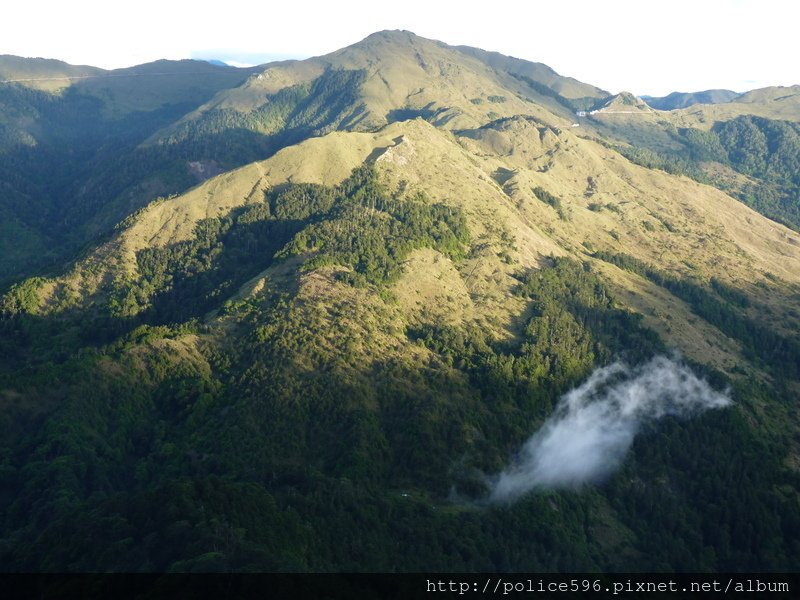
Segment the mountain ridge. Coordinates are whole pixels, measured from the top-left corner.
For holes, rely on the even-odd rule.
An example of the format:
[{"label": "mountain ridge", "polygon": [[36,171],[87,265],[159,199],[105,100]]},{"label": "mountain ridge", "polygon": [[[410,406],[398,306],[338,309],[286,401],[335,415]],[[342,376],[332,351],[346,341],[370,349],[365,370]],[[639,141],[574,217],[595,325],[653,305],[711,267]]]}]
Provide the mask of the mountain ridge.
[{"label": "mountain ridge", "polygon": [[664,97],[642,96],[643,99],[653,108],[660,110],[673,110],[688,107],[695,104],[718,104],[730,102],[742,95],[742,94],[730,90],[718,89],[695,92],[673,92]]},{"label": "mountain ridge", "polygon": [[[268,64],[247,72],[219,68],[202,89],[149,87],[127,103],[112,99],[102,113],[102,94],[0,88],[0,117],[31,136],[27,146],[9,135],[0,158],[6,212],[44,233],[75,236],[72,244],[46,270],[30,266],[0,292],[0,570],[175,571],[676,571],[794,571],[798,565],[800,486],[796,397],[800,387],[800,232],[793,228],[793,166],[800,158],[796,123],[763,116],[791,111],[792,101],[770,91],[744,102],[658,112],[630,93],[614,95],[559,75],[542,65],[389,30],[322,57]],[[570,397],[597,407],[609,406],[602,390],[581,399],[588,383],[612,371],[636,395],[634,373],[655,359],[726,401],[720,410],[649,420],[621,456],[606,457],[617,469],[581,486],[538,488],[509,504],[492,503],[495,476],[523,461],[533,435],[554,426]],[[722,108],[731,111],[729,120],[701,122]],[[38,253],[21,243],[3,252]]]},{"label": "mountain ridge", "polygon": [[[347,109],[351,115],[358,115],[358,126],[365,130],[383,125],[395,118],[391,114],[403,111],[408,114],[428,115],[450,128],[471,127],[486,121],[486,112],[496,112],[504,116],[525,112],[536,114],[536,105],[519,98],[523,93],[536,98],[537,102],[567,119],[572,108],[558,102],[570,102],[548,86],[547,81],[560,88],[571,86],[584,93],[602,96],[606,92],[558,75],[548,67],[514,59],[500,82],[491,72],[492,60],[497,61],[497,56],[474,49],[452,47],[440,42],[430,41],[405,31],[384,31],[373,34],[351,46],[330,54],[301,61],[286,61],[269,66],[239,89],[223,92],[206,106],[184,119],[197,122],[200,114],[215,109],[230,109],[247,112],[264,106],[264,96],[270,97],[285,88],[310,84],[331,69],[354,73],[363,72],[366,79],[354,95],[360,99]],[[541,83],[530,75],[544,71]],[[347,121],[347,115],[341,115],[338,122]],[[514,91],[514,96],[508,96],[508,86]],[[453,84],[452,77],[457,77],[458,85]],[[546,118],[542,112],[538,118]]]}]

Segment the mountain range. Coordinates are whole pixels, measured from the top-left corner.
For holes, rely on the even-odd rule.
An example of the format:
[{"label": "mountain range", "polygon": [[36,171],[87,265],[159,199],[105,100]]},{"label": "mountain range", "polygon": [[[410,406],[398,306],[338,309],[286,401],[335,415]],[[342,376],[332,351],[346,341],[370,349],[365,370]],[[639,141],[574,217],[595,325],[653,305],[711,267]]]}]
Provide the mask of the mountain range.
[{"label": "mountain range", "polygon": [[644,97],[643,99],[652,107],[659,110],[673,110],[683,108],[697,104],[720,104],[730,102],[741,95],[737,93],[729,90],[721,90],[708,90],[700,92],[687,93],[675,92],[663,97]]},{"label": "mountain range", "polygon": [[[649,98],[607,91],[559,74],[542,64],[422,38],[406,31],[383,31],[329,55],[242,69],[197,61],[163,61],[111,72],[49,60],[0,56],[0,415],[0,566],[11,571],[324,571],[537,570],[546,571],[797,570],[800,553],[800,420],[800,86],[768,88],[737,94],[723,90]],[[513,502],[495,502],[497,476],[523,461],[526,439],[550,430],[571,397],[602,373],[636,373],[667,356],[679,381],[727,398],[712,411],[657,409],[659,420],[640,419],[625,456],[609,456],[602,478],[535,487]],[[608,380],[591,399],[608,398],[619,380]]]}]

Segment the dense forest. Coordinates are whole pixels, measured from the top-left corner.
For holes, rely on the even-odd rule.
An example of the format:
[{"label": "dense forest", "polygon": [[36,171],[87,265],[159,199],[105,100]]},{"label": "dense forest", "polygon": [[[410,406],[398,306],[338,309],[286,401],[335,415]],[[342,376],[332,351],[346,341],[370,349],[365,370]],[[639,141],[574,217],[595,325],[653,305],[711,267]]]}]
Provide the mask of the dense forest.
[{"label": "dense forest", "polygon": [[[682,151],[664,151],[645,147],[619,146],[615,147],[627,158],[649,168],[658,168],[674,174],[684,174],[705,183],[719,186],[764,215],[796,230],[800,229],[800,124],[746,115],[729,121],[718,122],[708,131],[686,128],[673,131],[673,137],[682,147]],[[729,183],[717,181],[702,168],[702,163],[709,161],[719,162],[751,178],[744,186],[736,187]]]},{"label": "dense forest", "polygon": [[[71,88],[59,95],[15,85],[0,85],[0,246],[0,283],[6,283],[35,272],[53,272],[80,250],[102,238],[118,222],[154,198],[182,192],[199,182],[186,165],[198,159],[222,172],[272,155],[284,146],[354,123],[341,121],[348,114],[353,122],[359,118],[356,92],[364,77],[364,72],[331,69],[308,84],[288,87],[264,99],[264,103],[250,114],[231,109],[211,109],[196,119],[180,120],[210,96],[213,87],[204,95],[195,91],[186,101],[119,115],[108,115],[110,108],[102,99]],[[164,130],[155,140],[150,137]]]},{"label": "dense forest", "polygon": [[[117,221],[149,200],[147,193],[153,191],[169,194],[186,189],[196,182],[181,162],[155,149],[142,149],[138,147],[149,135],[178,118],[193,106],[189,103],[170,105],[151,111],[133,113],[114,119],[105,118],[105,106],[99,99],[70,90],[58,96],[21,86],[0,86],[0,107],[5,116],[14,116],[4,124],[0,119],[0,177],[3,192],[0,198],[0,213],[6,216],[0,261],[0,282],[59,264],[89,241],[104,233]],[[12,126],[14,122],[35,122],[34,136],[24,128]],[[154,185],[145,191],[139,186],[148,181]]]},{"label": "dense forest", "polygon": [[[609,103],[606,93],[535,63],[421,38],[407,31],[387,31],[325,56],[239,69],[193,61],[166,61],[68,80],[76,66],[12,57],[13,74],[0,83],[0,571],[104,572],[397,571],[747,571],[800,570],[800,386],[800,125],[748,114],[711,123],[695,113],[621,112],[575,118],[575,113]],[[754,114],[787,116],[796,99],[790,96],[754,105]],[[582,476],[546,479],[537,470],[545,442],[557,453],[548,470]],[[511,474],[524,480],[512,493],[497,493]],[[45,66],[58,78],[36,78]]]},{"label": "dense forest", "polygon": [[[800,353],[795,343],[744,316],[747,299],[720,282],[702,283],[667,275],[627,256],[597,253],[582,260],[553,258],[540,270],[519,270],[515,295],[529,307],[519,337],[500,341],[480,329],[432,321],[406,321],[397,332],[390,287],[411,250],[430,247],[461,264],[471,239],[463,214],[412,192],[391,193],[366,165],[337,187],[294,183],[269,191],[262,201],[224,217],[199,222],[194,239],[138,253],[139,279],[119,284],[105,304],[76,315],[36,316],[32,286],[18,286],[5,298],[2,328],[0,388],[6,409],[0,422],[0,562],[5,570],[360,570],[795,570],[800,552],[800,519],[794,493],[800,480],[782,461],[791,432],[763,410],[768,403],[794,402],[784,385],[796,372]],[[774,365],[773,381],[734,380],[703,365],[691,365],[719,390],[729,389],[736,406],[688,420],[666,417],[641,434],[621,470],[598,486],[535,493],[512,505],[487,505],[487,474],[496,472],[553,410],[560,396],[600,366],[621,358],[636,365],[669,349],[639,316],[621,308],[592,266],[595,260],[610,262],[651,280],[686,300],[698,316],[737,339],[754,358]],[[311,305],[295,285],[277,285],[257,296],[232,301],[230,292],[268,267],[286,264],[295,283],[309,273],[331,273],[338,287],[373,299],[364,303]],[[374,352],[387,328],[414,352]],[[751,427],[751,420],[768,419],[770,427]]]}]

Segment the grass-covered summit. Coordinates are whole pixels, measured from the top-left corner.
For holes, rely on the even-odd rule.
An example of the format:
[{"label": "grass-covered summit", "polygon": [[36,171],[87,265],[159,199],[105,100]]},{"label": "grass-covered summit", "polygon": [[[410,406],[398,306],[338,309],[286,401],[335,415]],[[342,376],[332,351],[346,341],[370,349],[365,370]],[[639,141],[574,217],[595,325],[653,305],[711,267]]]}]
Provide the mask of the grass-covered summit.
[{"label": "grass-covered summit", "polygon": [[[15,571],[570,570],[797,570],[798,547],[798,420],[794,404],[800,382],[800,238],[792,222],[797,119],[774,119],[779,96],[738,102],[735,117],[703,122],[711,108],[652,111],[628,93],[614,97],[535,63],[419,38],[408,32],[381,32],[328,56],[265,65],[247,72],[208,66],[208,87],[191,91],[165,79],[125,107],[76,84],[57,91],[14,86],[0,89],[5,237],[0,238],[0,264],[6,267],[0,314],[0,566]],[[540,489],[511,504],[490,503],[492,476],[520,459],[520,447],[556,411],[561,397],[603,367],[622,361],[634,371],[661,354],[683,363],[733,404],[686,420],[674,415],[646,424],[617,469],[602,480],[579,488]]]}]

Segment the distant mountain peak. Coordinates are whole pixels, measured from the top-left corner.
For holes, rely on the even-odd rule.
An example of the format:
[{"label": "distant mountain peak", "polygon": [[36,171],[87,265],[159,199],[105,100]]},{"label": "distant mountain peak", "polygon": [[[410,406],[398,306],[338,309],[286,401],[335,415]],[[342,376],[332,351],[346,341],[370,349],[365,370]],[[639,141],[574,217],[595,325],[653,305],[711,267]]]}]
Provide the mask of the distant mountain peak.
[{"label": "distant mountain peak", "polygon": [[623,91],[607,100],[601,108],[592,111],[592,114],[602,113],[606,114],[640,112],[652,112],[652,110],[645,101],[629,92]]},{"label": "distant mountain peak", "polygon": [[648,105],[659,110],[671,110],[683,108],[697,104],[721,104],[730,102],[739,97],[739,93],[730,90],[718,89],[712,89],[698,92],[673,92],[663,97],[644,97]]},{"label": "distant mountain peak", "polygon": [[428,40],[408,30],[398,29],[387,29],[372,33],[363,39],[361,42],[386,40],[400,42],[411,40]]},{"label": "distant mountain peak", "polygon": [[[537,63],[431,40],[394,29],[323,56],[232,69],[198,60],[160,61],[109,72],[20,58],[14,80],[0,85],[0,404],[0,555],[4,570],[153,571],[374,571],[558,569],[669,570],[692,564],[704,570],[799,570],[800,413],[791,410],[800,387],[800,180],[800,88],[763,88],[733,103],[657,113],[629,91],[614,96]],[[722,403],[731,405],[714,418],[676,419]],[[663,356],[681,354],[708,382]],[[614,474],[643,423],[632,459]],[[70,93],[26,89],[51,82]],[[13,71],[12,60],[0,56],[0,76]],[[733,404],[711,386],[736,390]]]}]

